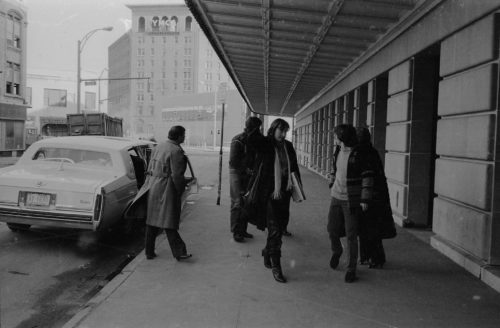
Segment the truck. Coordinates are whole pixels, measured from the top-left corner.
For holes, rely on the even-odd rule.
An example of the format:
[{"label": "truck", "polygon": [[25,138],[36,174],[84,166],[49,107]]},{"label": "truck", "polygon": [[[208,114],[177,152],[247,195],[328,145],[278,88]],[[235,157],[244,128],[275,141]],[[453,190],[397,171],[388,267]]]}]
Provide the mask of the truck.
[{"label": "truck", "polygon": [[67,114],[68,135],[72,136],[79,135],[99,135],[110,136],[123,137],[122,119],[109,116],[104,113],[84,113],[82,114]]},{"label": "truck", "polygon": [[40,117],[40,129],[42,137],[73,136],[82,135],[99,135],[123,137],[122,119],[108,116],[107,114],[101,113],[83,113],[81,114],[69,114],[65,117]]}]

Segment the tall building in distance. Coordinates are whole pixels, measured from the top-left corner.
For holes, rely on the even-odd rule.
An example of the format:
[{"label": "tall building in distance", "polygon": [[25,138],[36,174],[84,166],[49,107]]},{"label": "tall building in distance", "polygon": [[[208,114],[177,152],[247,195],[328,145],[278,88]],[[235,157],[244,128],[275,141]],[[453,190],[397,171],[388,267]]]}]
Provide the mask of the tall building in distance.
[{"label": "tall building in distance", "polygon": [[24,143],[24,131],[28,105],[26,99],[31,95],[27,95],[26,82],[27,27],[27,11],[24,5],[20,1],[12,0],[2,0],[0,3],[0,156],[19,156],[25,148]]},{"label": "tall building in distance", "polygon": [[133,113],[130,111],[132,98],[131,93],[131,84],[138,81],[144,82],[144,80],[128,80],[132,77],[131,72],[131,31],[128,31],[111,45],[108,47],[108,78],[126,78],[123,80],[110,80],[108,84],[108,114],[124,118],[124,131],[130,131],[130,121],[131,123]]},{"label": "tall building in distance", "polygon": [[[132,78],[128,80],[110,80],[108,88],[108,113],[113,116],[118,116],[124,119],[124,130],[126,134],[138,136],[159,136],[165,128],[173,124],[189,125],[188,121],[205,121],[213,128],[205,130],[207,135],[198,135],[196,144],[200,144],[199,139],[207,140],[200,143],[207,145],[214,144],[210,136],[219,133],[221,115],[213,110],[217,105],[216,93],[221,83],[225,83],[229,93],[237,92],[225,68],[220,61],[209,42],[185,5],[127,5],[132,11],[132,28],[109,47],[109,78]],[[246,108],[242,99],[238,94],[230,109],[239,113],[226,113],[225,123],[238,129],[242,128],[242,111]],[[176,111],[177,103],[180,111],[196,111],[191,114],[170,116],[162,113],[171,113]],[[177,121],[171,117],[184,118]],[[228,136],[225,140],[230,137],[232,132],[228,131]],[[188,106],[191,98],[193,106]],[[200,109],[204,113],[196,114]],[[215,120],[216,124],[210,123]]]}]

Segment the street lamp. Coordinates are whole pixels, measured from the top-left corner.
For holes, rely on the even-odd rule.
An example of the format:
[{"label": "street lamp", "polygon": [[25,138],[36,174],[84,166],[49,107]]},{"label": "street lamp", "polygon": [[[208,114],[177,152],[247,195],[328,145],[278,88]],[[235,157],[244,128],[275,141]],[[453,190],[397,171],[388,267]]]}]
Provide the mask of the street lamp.
[{"label": "street lamp", "polygon": [[104,72],[109,70],[106,68],[104,68],[101,72],[98,78],[98,111],[100,114],[101,110],[101,78]]},{"label": "street lamp", "polygon": [[81,76],[81,63],[80,56],[81,58],[81,53],[86,43],[91,36],[98,31],[102,30],[105,31],[112,31],[113,27],[111,26],[107,26],[109,27],[100,28],[89,31],[81,40],[78,40],[77,55],[77,113],[80,113],[80,100],[81,96],[80,92]]}]

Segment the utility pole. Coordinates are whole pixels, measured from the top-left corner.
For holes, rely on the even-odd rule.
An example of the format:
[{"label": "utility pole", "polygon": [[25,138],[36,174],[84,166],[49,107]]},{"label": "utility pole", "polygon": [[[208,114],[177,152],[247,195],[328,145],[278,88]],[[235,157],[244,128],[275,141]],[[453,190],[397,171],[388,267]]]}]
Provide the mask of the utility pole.
[{"label": "utility pole", "polygon": [[223,142],[224,126],[225,106],[225,102],[222,102],[222,109],[221,130],[220,148],[219,157],[219,173],[218,188],[218,192],[217,205],[220,205],[221,193],[221,178],[222,172],[223,152]]},{"label": "utility pole", "polygon": [[221,192],[221,177],[222,173],[223,151],[223,139],[224,125],[225,107],[227,88],[227,84],[225,83],[220,83],[219,87],[218,88],[219,95],[219,100],[222,104],[222,108],[221,129],[220,152],[219,153],[219,166],[218,189],[218,195],[216,204],[220,206]]},{"label": "utility pole", "polygon": [[214,118],[213,135],[213,149],[216,150],[217,131],[217,91],[218,90],[214,91]]},{"label": "utility pole", "polygon": [[76,99],[77,107],[77,114],[81,113],[80,112],[80,104],[81,98],[80,100],[81,75],[81,57],[80,59],[81,53],[81,42],[79,39],[77,45],[78,46],[77,53],[77,100]]}]

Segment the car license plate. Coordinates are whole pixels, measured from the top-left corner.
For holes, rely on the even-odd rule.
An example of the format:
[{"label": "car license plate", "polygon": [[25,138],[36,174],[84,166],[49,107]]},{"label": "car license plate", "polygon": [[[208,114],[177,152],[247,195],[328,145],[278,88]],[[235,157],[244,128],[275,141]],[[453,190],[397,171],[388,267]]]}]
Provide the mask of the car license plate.
[{"label": "car license plate", "polygon": [[31,193],[29,191],[26,195],[26,206],[46,207],[50,206],[51,196],[51,194],[39,193]]}]

